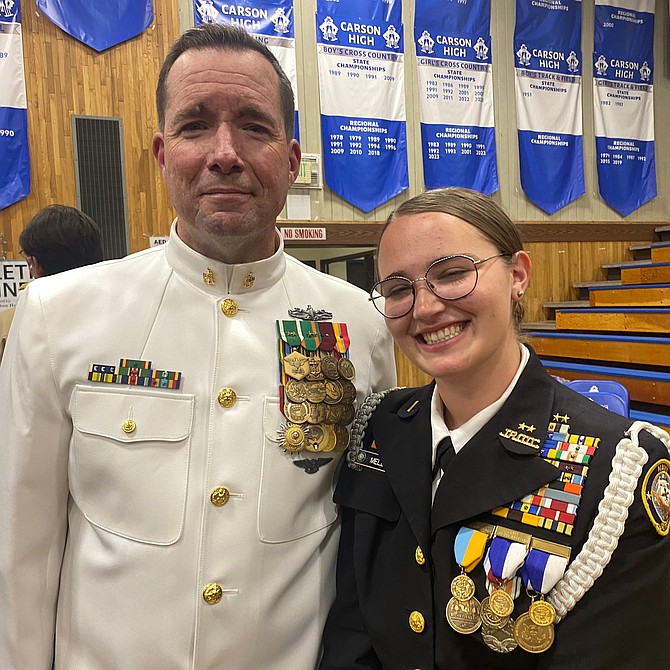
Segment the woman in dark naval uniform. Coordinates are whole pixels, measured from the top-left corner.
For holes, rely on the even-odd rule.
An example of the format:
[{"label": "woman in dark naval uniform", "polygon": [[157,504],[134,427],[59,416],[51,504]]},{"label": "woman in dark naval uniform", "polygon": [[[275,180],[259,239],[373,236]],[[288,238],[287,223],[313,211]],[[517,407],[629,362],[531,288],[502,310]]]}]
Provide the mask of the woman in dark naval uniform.
[{"label": "woman in dark naval uniform", "polygon": [[395,669],[484,670],[491,668],[573,670],[648,670],[667,666],[670,658],[670,485],[669,436],[657,427],[616,415],[574,392],[546,373],[535,353],[518,339],[521,305],[531,275],[531,260],[512,221],[492,200],[471,190],[452,188],[426,192],[405,202],[389,217],[378,247],[379,280],[370,295],[401,350],[416,366],[435,379],[429,386],[372,394],[360,407],[334,496],[343,516],[335,600],[325,630],[321,670]]}]

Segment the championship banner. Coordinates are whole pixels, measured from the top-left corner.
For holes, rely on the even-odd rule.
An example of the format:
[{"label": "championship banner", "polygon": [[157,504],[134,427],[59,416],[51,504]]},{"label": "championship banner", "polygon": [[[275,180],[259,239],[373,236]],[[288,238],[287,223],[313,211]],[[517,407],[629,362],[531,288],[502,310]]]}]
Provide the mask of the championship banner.
[{"label": "championship banner", "polygon": [[36,5],[38,10],[65,32],[90,47],[100,52],[130,39],[144,32],[152,24],[154,16],[152,0],[106,0],[102,2],[94,0],[37,0]]},{"label": "championship banner", "polygon": [[298,111],[298,95],[294,29],[295,19],[293,0],[236,0],[232,2],[217,0],[193,0],[194,16],[195,25],[218,23],[230,24],[243,28],[265,44],[277,59],[292,85],[295,103],[295,138],[299,140]]},{"label": "championship banner", "polygon": [[521,185],[528,198],[547,213],[552,214],[585,193],[583,160],[582,113],[581,0],[516,0],[516,22],[514,39],[515,81]]},{"label": "championship banner", "polygon": [[0,0],[0,198],[0,210],[20,200],[30,193],[30,166],[27,127],[27,107],[24,74],[20,4],[19,0]]},{"label": "championship banner", "polygon": [[414,36],[417,56],[424,180],[427,189],[449,186],[467,187],[489,195],[498,190],[493,101],[490,26],[490,0],[466,0],[462,3],[446,3],[442,0],[416,0]]},{"label": "championship banner", "polygon": [[655,166],[653,94],[653,70],[654,0],[596,0],[594,44],[594,113],[599,191],[606,203],[624,217],[657,196]]},{"label": "championship banner", "polygon": [[[384,0],[362,2],[352,0],[336,3],[320,0],[317,4],[316,27],[321,110],[321,123],[325,180],[331,190],[363,211],[369,212],[409,187],[404,92],[404,35],[402,22],[373,18],[390,4]],[[366,16],[355,13],[362,8],[371,9],[377,7]],[[393,5],[394,11],[399,13],[401,4],[398,0]]]}]

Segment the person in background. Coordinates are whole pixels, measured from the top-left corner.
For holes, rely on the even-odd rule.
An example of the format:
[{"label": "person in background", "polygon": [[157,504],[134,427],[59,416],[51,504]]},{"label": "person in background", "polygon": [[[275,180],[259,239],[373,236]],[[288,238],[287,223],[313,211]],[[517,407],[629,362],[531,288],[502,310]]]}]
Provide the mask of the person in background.
[{"label": "person in background", "polygon": [[670,628],[670,486],[669,435],[659,428],[611,413],[550,377],[531,348],[519,342],[522,300],[531,278],[531,260],[512,221],[491,199],[468,189],[452,188],[425,192],[401,204],[387,221],[378,248],[379,280],[370,296],[404,355],[435,380],[425,387],[373,394],[364,401],[355,421],[346,466],[342,468],[334,498],[341,507],[342,527],[337,573],[337,595],[325,629],[321,670],[428,668],[462,670],[505,668],[519,670],[623,670],[661,667],[667,663],[666,631]]},{"label": "person in background", "polygon": [[[29,222],[20,235],[19,242],[32,277],[38,278],[103,261],[102,236],[99,226],[93,219],[78,209],[65,205],[53,204],[39,211]],[[0,362],[2,359],[7,338],[14,314],[14,307],[0,311]]]},{"label": "person in background", "polygon": [[171,48],[162,67],[156,93],[159,127],[151,145],[177,214],[167,244],[123,258],[29,284],[16,309],[22,336],[9,341],[0,379],[0,473],[0,667],[25,670],[109,670],[154,669],[312,670],[318,662],[323,625],[334,596],[334,570],[339,531],[337,508],[332,501],[333,476],[348,442],[355,401],[396,381],[392,343],[380,315],[367,308],[367,294],[352,285],[309,268],[286,254],[275,223],[299,169],[301,151],[293,135],[294,103],[290,83],[269,49],[243,30],[223,25],[209,25],[186,31]]}]

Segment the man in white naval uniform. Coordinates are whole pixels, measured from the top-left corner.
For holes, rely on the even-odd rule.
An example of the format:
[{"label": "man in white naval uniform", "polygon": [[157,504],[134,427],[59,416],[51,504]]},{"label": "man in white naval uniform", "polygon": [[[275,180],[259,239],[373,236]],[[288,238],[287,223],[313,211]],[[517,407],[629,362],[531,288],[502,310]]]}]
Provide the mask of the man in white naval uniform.
[{"label": "man in white naval uniform", "polygon": [[[359,401],[372,389],[389,388],[395,379],[392,349],[384,326],[361,290],[305,266],[286,255],[274,223],[299,168],[300,150],[293,136],[293,101],[289,82],[267,49],[241,31],[215,24],[188,31],[174,45],[163,67],[157,93],[160,130],[152,145],[178,215],[165,246],[31,283],[21,298],[0,373],[0,669],[8,670],[76,670],[312,670],[318,661],[322,628],[334,594],[334,564],[339,531],[331,493],[339,452],[311,454],[282,447],[282,425],[286,424],[277,323],[292,319],[288,310],[327,311],[349,358]],[[141,386],[142,374],[163,371],[147,386]]]}]

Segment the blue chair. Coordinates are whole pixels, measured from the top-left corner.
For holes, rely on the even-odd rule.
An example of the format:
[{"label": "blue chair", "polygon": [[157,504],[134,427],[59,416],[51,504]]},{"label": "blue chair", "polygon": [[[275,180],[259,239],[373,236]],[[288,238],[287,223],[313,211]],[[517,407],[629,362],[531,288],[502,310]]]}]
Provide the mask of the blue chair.
[{"label": "blue chair", "polygon": [[567,386],[607,409],[613,412],[629,418],[630,403],[629,394],[625,386],[619,382],[607,380],[575,380],[568,383]]}]

